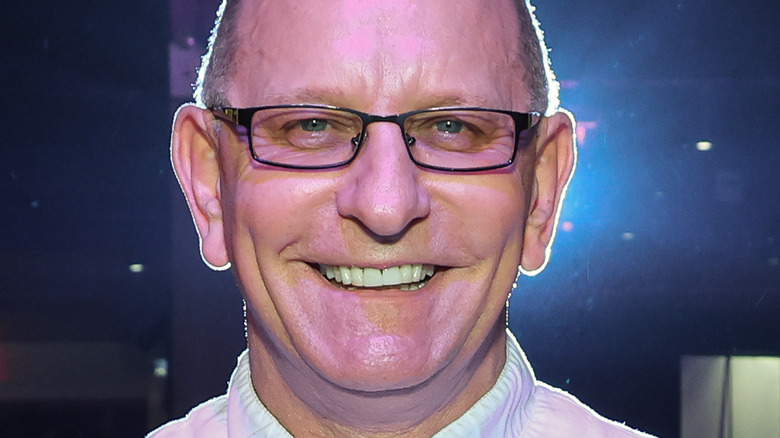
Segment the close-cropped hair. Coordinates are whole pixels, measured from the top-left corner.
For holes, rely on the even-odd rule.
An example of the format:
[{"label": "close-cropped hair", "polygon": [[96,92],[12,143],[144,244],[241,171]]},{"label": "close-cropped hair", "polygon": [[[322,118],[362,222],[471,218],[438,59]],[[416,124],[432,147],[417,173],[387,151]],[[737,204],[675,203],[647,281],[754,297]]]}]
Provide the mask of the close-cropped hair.
[{"label": "close-cropped hair", "polygon": [[[242,0],[223,0],[217,12],[217,16],[209,40],[207,53],[203,56],[194,93],[194,97],[198,106],[210,108],[231,106],[227,99],[227,88],[237,64],[233,56],[238,43],[238,33],[236,29]],[[552,70],[542,31],[534,13],[535,9],[529,0],[513,0],[519,18],[520,38],[518,64],[525,68],[523,79],[531,94],[530,111],[546,113],[556,110],[559,104],[559,85]]]}]

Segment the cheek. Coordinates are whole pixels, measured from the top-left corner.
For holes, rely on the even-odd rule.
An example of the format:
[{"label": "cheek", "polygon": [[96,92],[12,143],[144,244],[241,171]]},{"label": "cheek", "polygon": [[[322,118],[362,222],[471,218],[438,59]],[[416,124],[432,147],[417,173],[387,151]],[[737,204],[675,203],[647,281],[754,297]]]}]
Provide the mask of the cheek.
[{"label": "cheek", "polygon": [[[255,174],[236,183],[232,199],[233,206],[227,209],[234,211],[236,216],[232,219],[235,244],[242,244],[242,239],[249,237],[252,246],[265,256],[276,257],[287,248],[307,240],[307,236],[325,231],[330,226],[326,218],[333,207],[329,206],[328,199],[333,197],[328,195],[327,181],[314,178],[299,178],[296,174],[288,175],[280,175],[276,172],[263,169],[253,169]],[[267,174],[278,174],[273,177]]]},{"label": "cheek", "polygon": [[[295,174],[284,174],[266,169],[256,169],[249,165],[247,171],[224,191],[225,229],[230,258],[242,292],[249,305],[262,315],[261,321],[280,323],[278,314],[280,310],[295,312],[296,303],[281,305],[283,301],[291,301],[288,297],[274,295],[273,291],[292,288],[301,274],[285,262],[295,258],[311,246],[312,236],[324,234],[335,227],[325,219],[328,215],[326,182],[309,177],[303,180]],[[295,264],[296,269],[309,269],[305,264]]]},{"label": "cheek", "polygon": [[462,282],[467,283],[460,289],[474,291],[451,298],[457,302],[450,311],[458,309],[472,309],[460,315],[470,318],[483,314],[493,314],[503,308],[507,294],[515,280],[521,256],[527,201],[526,191],[520,181],[520,175],[509,174],[475,176],[471,184],[451,185],[446,192],[441,194],[441,219],[437,228],[438,247],[445,247],[449,251],[460,251],[468,254],[474,265]]},{"label": "cheek", "polygon": [[255,321],[267,327],[267,332],[286,344],[291,344],[284,323],[299,320],[293,315],[315,313],[320,309],[304,309],[308,298],[306,294],[292,295],[283,292],[296,289],[303,270],[310,269],[303,264],[297,263],[292,266],[287,261],[311,245],[312,236],[328,233],[328,229],[334,227],[326,219],[328,215],[328,181],[312,178],[310,174],[303,180],[295,174],[284,174],[266,169],[255,169],[250,165],[241,177],[232,182],[224,192],[223,203],[226,212],[225,229],[233,269],[250,312],[256,316]]},{"label": "cheek", "polygon": [[506,248],[521,244],[527,208],[526,193],[519,178],[513,174],[486,176],[480,179],[474,178],[470,185],[461,183],[440,186],[439,197],[440,209],[438,215],[437,235],[441,243],[458,241],[467,248],[468,253],[483,261],[503,257]]}]

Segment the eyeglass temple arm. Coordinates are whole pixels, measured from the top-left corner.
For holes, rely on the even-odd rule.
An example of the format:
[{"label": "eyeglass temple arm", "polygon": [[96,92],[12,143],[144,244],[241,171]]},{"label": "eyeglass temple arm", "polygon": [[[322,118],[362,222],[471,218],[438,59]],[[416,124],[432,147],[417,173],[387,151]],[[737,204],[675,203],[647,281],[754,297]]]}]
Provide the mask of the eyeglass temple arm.
[{"label": "eyeglass temple arm", "polygon": [[214,116],[223,120],[231,122],[235,124],[239,124],[239,110],[232,108],[216,108],[210,110]]}]

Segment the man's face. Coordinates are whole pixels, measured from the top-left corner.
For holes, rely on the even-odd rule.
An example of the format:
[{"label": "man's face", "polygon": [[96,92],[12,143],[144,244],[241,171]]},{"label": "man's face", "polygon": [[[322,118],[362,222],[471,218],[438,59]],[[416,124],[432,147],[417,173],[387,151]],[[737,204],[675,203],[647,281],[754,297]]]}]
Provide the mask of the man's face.
[{"label": "man's face", "polygon": [[[525,214],[528,209],[533,152],[524,153],[507,169],[461,175],[420,169],[409,160],[398,126],[388,123],[373,123],[358,158],[347,167],[324,171],[291,171],[260,165],[251,159],[242,136],[228,128],[220,133],[221,201],[227,250],[247,304],[251,329],[277,349],[274,354],[295,366],[305,364],[336,385],[359,390],[399,389],[419,384],[446,367],[464,367],[499,321],[521,257]],[[383,115],[441,106],[477,106],[528,111],[529,94],[522,81],[524,72],[516,64],[518,34],[515,14],[509,1],[459,2],[456,8],[449,0],[407,1],[279,1],[253,2],[243,5],[235,70],[227,98],[234,107],[303,103],[328,104]],[[320,271],[342,267],[370,276],[383,269],[411,271],[432,264],[434,275],[417,290],[401,290],[400,285],[352,288],[328,280]]]}]

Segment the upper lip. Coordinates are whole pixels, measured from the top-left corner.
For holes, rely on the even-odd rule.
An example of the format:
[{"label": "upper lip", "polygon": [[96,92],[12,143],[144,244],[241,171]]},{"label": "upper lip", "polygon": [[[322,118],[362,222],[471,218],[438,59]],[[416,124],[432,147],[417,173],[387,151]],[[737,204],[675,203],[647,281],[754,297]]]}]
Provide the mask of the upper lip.
[{"label": "upper lip", "polygon": [[420,257],[395,254],[391,257],[382,258],[379,254],[367,254],[365,257],[352,255],[330,254],[329,255],[301,257],[297,260],[310,264],[316,268],[322,265],[380,269],[379,270],[406,265],[413,265],[417,264],[426,265],[432,265],[438,269],[441,269],[470,266],[472,264],[464,260],[459,261],[447,255],[437,256],[424,256]]}]

